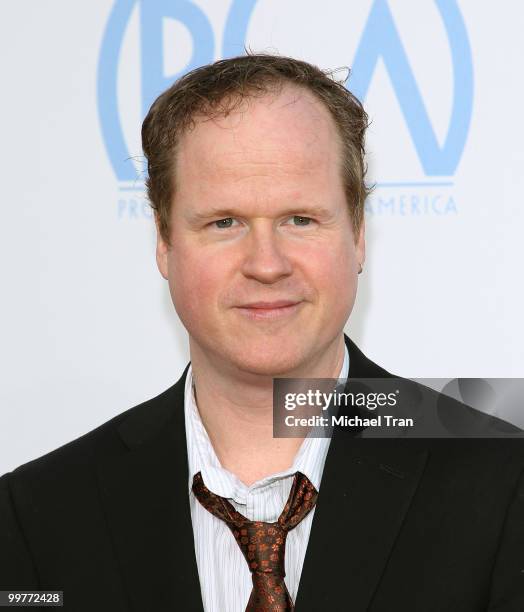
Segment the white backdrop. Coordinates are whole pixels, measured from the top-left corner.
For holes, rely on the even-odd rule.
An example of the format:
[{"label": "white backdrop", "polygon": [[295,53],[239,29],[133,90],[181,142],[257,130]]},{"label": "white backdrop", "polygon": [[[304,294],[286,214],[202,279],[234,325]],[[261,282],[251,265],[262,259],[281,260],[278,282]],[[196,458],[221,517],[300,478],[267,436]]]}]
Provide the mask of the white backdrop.
[{"label": "white backdrop", "polygon": [[2,170],[0,360],[0,475],[86,432],[120,412],[164,390],[176,381],[188,359],[187,341],[154,260],[154,227],[141,191],[140,126],[146,105],[177,75],[193,66],[242,51],[243,44],[256,51],[273,51],[305,59],[325,68],[355,66],[347,86],[362,97],[373,122],[368,139],[370,178],[378,184],[367,210],[368,256],[355,309],[345,330],[371,358],[395,373],[411,377],[521,377],[524,369],[522,267],[523,263],[524,193],[524,87],[522,76],[524,5],[516,0],[491,3],[474,0],[329,0],[305,2],[301,0],[98,0],[87,4],[62,0],[3,2],[0,24]]}]

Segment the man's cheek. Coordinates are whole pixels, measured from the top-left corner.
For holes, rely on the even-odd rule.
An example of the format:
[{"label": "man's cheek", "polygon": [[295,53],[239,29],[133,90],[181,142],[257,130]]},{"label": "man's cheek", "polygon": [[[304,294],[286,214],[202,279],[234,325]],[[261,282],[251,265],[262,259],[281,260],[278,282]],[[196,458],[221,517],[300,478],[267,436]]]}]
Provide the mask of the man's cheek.
[{"label": "man's cheek", "polygon": [[209,309],[211,305],[216,304],[218,298],[218,294],[223,286],[222,275],[219,269],[210,262],[209,265],[201,265],[197,267],[188,267],[185,274],[184,284],[186,293],[196,309],[203,310]]},{"label": "man's cheek", "polygon": [[330,286],[335,282],[339,283],[342,282],[346,283],[352,278],[352,261],[349,255],[347,248],[341,248],[332,250],[320,254],[315,260],[315,273],[322,286]]}]

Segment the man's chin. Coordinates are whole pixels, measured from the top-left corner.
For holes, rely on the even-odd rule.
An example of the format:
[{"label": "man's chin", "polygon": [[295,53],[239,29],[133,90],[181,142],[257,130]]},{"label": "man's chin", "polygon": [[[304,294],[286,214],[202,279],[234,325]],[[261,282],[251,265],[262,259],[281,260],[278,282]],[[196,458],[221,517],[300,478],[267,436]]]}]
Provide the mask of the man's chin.
[{"label": "man's chin", "polygon": [[274,377],[289,376],[299,369],[304,360],[304,351],[276,345],[273,350],[269,350],[266,345],[263,350],[253,350],[252,346],[249,350],[240,351],[231,356],[231,360],[240,371],[247,373],[251,373],[256,375]]},{"label": "man's chin", "polygon": [[[323,338],[322,334],[314,333],[312,324],[309,330],[302,328],[298,330],[294,325],[292,329],[282,330],[274,335],[259,333],[245,333],[245,330],[225,330],[220,334],[209,334],[201,343],[206,352],[213,354],[217,369],[249,373],[260,376],[277,377],[294,376],[298,372],[303,371],[304,367],[312,358],[318,349],[319,341]],[[209,337],[213,337],[213,343],[209,342]]]}]

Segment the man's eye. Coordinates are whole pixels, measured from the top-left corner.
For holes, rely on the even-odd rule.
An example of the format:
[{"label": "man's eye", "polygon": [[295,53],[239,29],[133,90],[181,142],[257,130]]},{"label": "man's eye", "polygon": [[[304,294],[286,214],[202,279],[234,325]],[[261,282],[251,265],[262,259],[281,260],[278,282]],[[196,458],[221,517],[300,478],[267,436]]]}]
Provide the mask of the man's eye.
[{"label": "man's eye", "polygon": [[232,227],[233,222],[233,218],[223,218],[225,219],[221,219],[214,222],[216,226],[217,227],[221,229],[229,228]]},{"label": "man's eye", "polygon": [[308,217],[294,215],[292,219],[295,226],[308,226],[312,220],[312,219]]}]

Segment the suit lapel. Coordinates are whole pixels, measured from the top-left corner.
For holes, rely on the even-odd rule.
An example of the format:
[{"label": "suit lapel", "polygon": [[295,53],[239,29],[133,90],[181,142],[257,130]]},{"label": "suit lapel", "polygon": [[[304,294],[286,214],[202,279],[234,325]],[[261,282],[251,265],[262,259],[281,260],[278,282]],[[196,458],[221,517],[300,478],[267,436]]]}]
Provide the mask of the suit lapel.
[{"label": "suit lapel", "polygon": [[98,472],[101,495],[118,562],[129,597],[130,608],[137,611],[179,609],[190,611],[202,611],[202,604],[194,548],[188,493],[188,473],[184,418],[184,387],[187,367],[182,378],[162,395],[136,408],[119,427],[119,433],[127,448],[125,452],[99,466]]},{"label": "suit lapel", "polygon": [[[334,434],[326,461],[296,602],[296,612],[341,609],[345,601],[353,612],[362,612],[367,609],[380,580],[393,546],[422,474],[428,453],[409,440],[360,438],[345,430],[336,429]],[[368,360],[346,336],[346,342],[350,355],[350,378],[368,378],[391,375]]]},{"label": "suit lapel", "polygon": [[297,612],[346,609],[340,606],[346,600],[352,612],[363,612],[367,609],[384,570],[390,553],[414,494],[424,467],[427,453],[406,445],[404,440],[380,440],[356,438],[338,431],[334,435],[326,462],[296,603]]}]

